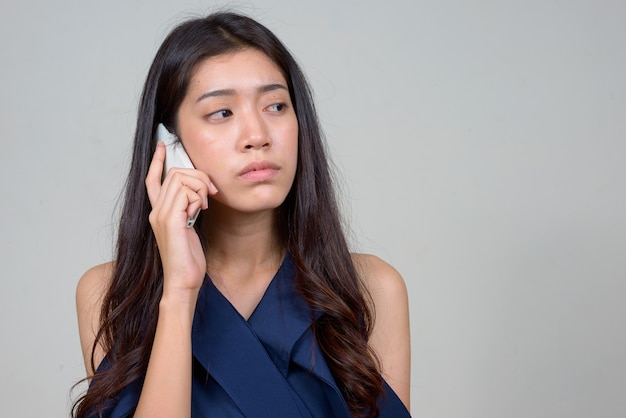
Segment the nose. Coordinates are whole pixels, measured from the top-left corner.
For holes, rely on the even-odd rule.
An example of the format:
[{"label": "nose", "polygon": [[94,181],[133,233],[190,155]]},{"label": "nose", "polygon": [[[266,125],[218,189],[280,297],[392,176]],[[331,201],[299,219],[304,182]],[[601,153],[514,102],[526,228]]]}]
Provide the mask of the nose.
[{"label": "nose", "polygon": [[243,120],[240,145],[242,151],[249,151],[259,149],[269,149],[272,143],[267,125],[262,115],[251,112]]}]

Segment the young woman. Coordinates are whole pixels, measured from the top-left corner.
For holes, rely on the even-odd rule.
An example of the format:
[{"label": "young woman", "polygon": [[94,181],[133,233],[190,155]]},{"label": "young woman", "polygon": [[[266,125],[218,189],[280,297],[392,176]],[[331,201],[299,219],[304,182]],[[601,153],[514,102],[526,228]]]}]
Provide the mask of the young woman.
[{"label": "young woman", "polygon": [[[270,31],[250,18],[230,13],[219,13],[185,22],[173,30],[161,46],[150,69],[141,98],[131,166],[119,228],[116,260],[87,271],[77,286],[77,306],[81,343],[90,384],[88,391],[73,407],[74,417],[366,417],[409,417],[410,346],[407,295],[403,280],[393,268],[374,256],[349,253],[343,234],[322,139],[310,91],[303,74],[289,52]],[[165,146],[154,139],[160,123],[180,139],[195,168],[173,168],[164,173]],[[200,216],[191,229],[185,223],[200,210]]]}]

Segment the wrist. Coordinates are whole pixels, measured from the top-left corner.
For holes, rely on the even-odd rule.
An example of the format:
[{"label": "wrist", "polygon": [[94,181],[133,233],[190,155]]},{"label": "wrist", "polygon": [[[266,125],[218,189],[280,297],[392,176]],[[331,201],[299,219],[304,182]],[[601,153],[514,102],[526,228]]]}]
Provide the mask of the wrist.
[{"label": "wrist", "polygon": [[168,291],[167,293],[165,290],[160,300],[159,305],[160,313],[177,314],[191,314],[192,319],[195,311],[196,302],[197,302],[198,291],[188,290]]}]

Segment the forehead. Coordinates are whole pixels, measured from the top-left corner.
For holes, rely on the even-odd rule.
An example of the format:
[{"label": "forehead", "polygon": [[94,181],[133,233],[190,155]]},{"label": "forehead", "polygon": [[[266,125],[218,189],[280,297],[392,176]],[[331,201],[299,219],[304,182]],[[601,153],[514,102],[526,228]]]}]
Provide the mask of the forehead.
[{"label": "forehead", "polygon": [[278,83],[286,85],[286,80],[279,67],[264,53],[258,50],[250,48],[242,51],[220,55],[202,60],[195,67],[190,78],[189,91],[221,89],[236,89],[255,88],[260,85]]}]

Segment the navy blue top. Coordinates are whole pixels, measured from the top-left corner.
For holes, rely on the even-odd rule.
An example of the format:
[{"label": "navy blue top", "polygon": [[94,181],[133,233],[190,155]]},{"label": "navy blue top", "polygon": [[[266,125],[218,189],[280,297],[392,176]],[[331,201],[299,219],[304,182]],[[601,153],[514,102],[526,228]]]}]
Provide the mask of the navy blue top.
[{"label": "navy blue top", "polygon": [[[298,418],[327,417],[350,418],[349,409],[338,388],[313,334],[311,309],[295,288],[295,269],[288,254],[252,315],[247,322],[213,284],[207,275],[199,294],[192,330],[193,372],[191,417],[239,417]],[[138,402],[143,382],[139,379],[128,386],[111,402],[104,416],[110,418],[131,417]],[[378,402],[381,412],[380,418],[401,418],[411,416],[398,397],[384,381],[385,394]],[[109,367],[106,357],[98,369]]]}]

